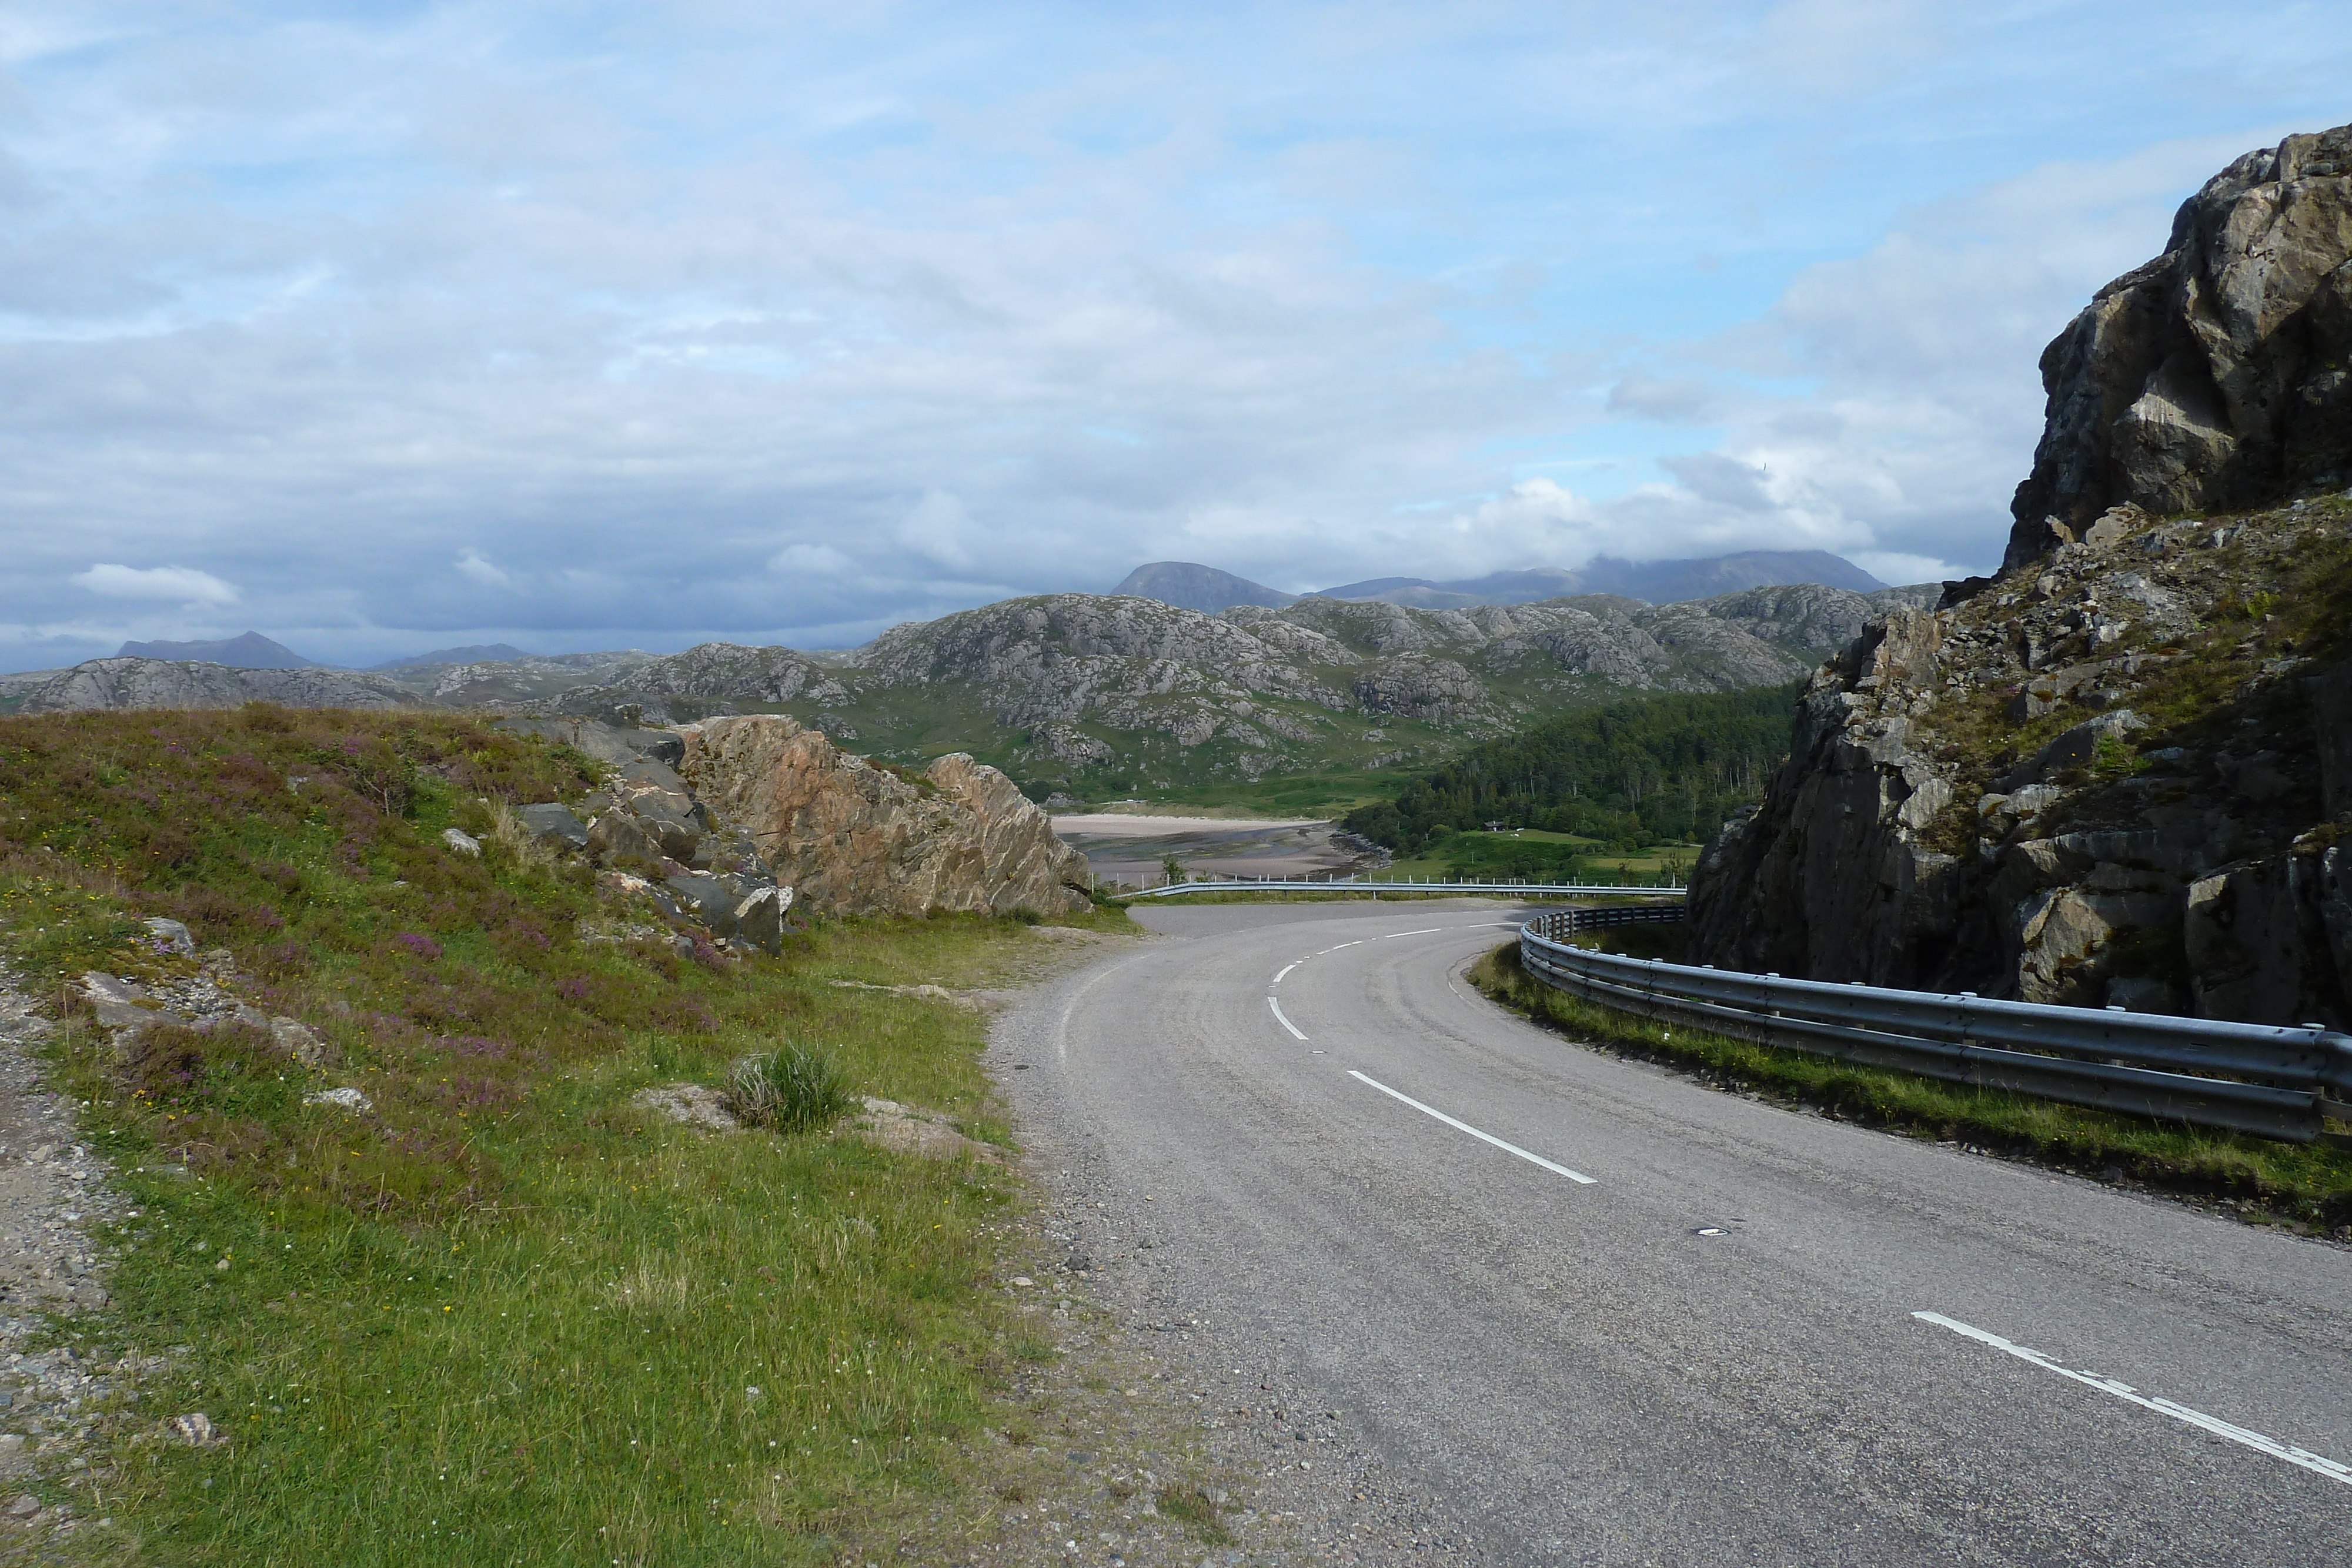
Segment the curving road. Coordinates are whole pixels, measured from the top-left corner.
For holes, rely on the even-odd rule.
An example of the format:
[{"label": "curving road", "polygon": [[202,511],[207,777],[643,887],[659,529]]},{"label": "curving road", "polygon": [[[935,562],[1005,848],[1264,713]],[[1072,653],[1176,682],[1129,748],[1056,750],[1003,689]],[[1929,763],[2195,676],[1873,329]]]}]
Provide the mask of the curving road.
[{"label": "curving road", "polygon": [[1783,1111],[1569,1044],[1492,1007],[1459,977],[1517,912],[1488,904],[1146,909],[1137,918],[1163,935],[1034,996],[997,1036],[1022,1115],[1065,1157],[1097,1160],[1113,1194],[1088,1244],[1161,1308],[1222,1329],[1207,1356],[1275,1366],[1308,1404],[1342,1411],[1389,1471],[1445,1501],[1493,1563],[2317,1563],[2352,1559],[2352,1249],[2284,1237],[2158,1199]]}]

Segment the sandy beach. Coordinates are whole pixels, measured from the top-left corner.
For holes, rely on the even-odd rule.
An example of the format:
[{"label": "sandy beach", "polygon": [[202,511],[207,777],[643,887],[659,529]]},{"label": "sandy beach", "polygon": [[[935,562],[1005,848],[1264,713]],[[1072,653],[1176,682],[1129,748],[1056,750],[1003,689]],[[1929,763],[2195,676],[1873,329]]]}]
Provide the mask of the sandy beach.
[{"label": "sandy beach", "polygon": [[1127,839],[1235,831],[1244,832],[1326,826],[1323,819],[1253,819],[1091,813],[1054,815],[1055,831],[1064,836],[1112,837]]}]

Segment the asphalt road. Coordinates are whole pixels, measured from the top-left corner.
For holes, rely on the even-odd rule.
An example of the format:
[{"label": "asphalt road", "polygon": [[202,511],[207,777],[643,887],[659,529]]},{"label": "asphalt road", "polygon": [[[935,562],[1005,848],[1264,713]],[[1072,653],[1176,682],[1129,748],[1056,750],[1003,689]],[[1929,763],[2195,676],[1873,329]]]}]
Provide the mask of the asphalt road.
[{"label": "asphalt road", "polygon": [[2352,1559],[2352,1250],[2279,1235],[2165,1201],[1769,1107],[1570,1045],[1493,1007],[1459,978],[1464,964],[1505,938],[1508,909],[1456,904],[1154,908],[1138,917],[1163,935],[1034,996],[999,1034],[999,1053],[1018,1061],[1021,1113],[1097,1162],[1116,1193],[1095,1246],[1143,1269],[1158,1300],[1222,1331],[1216,1359],[1262,1358],[1318,1404],[1344,1411],[1389,1471],[1445,1501],[1494,1563],[2330,1563]]}]

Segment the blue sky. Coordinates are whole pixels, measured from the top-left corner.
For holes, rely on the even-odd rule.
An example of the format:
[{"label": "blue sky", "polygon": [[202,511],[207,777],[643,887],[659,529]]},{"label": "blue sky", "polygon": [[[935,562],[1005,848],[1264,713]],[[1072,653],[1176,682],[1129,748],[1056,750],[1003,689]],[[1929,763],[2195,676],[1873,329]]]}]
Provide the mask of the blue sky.
[{"label": "blue sky", "polygon": [[2352,118],[2352,37],[2338,5],[2275,5],[2255,27],[2210,5],[1807,3],[1405,5],[173,5],[0,6],[0,664],[36,668],[110,652],[122,639],[266,632],[314,656],[354,662],[490,639],[545,651],[733,640],[846,646],[889,624],[1022,592],[1105,589],[1141,560],[1199,559],[1284,587],[1757,548],[1828,548],[1901,581],[1991,566],[2041,423],[2038,351],[2100,283],[2162,249],[2172,207],[2236,153]]}]

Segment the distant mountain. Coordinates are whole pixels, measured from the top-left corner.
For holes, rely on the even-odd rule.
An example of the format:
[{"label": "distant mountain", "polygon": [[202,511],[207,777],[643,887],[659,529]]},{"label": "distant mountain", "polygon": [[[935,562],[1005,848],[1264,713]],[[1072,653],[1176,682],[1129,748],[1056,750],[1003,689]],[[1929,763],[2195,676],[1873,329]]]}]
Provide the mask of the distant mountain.
[{"label": "distant mountain", "polygon": [[1662,604],[1760,588],[1808,583],[1861,593],[1874,592],[1890,587],[1841,557],[1822,551],[1749,551],[1713,557],[1633,563],[1602,556],[1580,570],[1586,591],[1614,592]]},{"label": "distant mountain", "polygon": [[1582,594],[1610,594],[1660,604],[1681,602],[1757,588],[1812,584],[1866,594],[1887,587],[1844,559],[1822,551],[1748,551],[1717,557],[1638,562],[1601,556],[1579,570],[1537,569],[1498,572],[1476,579],[1444,581],[1409,578],[1374,579],[1320,591],[1321,596],[1358,601],[1375,601],[1432,610],[1528,603]]},{"label": "distant mountain", "polygon": [[257,632],[250,631],[237,637],[222,641],[196,642],[125,642],[116,657],[210,663],[236,668],[288,670],[318,667],[316,663]]},{"label": "distant mountain", "polygon": [[424,653],[384,662],[369,668],[375,672],[451,664],[521,661],[532,656],[509,644],[500,643],[485,645],[471,645],[437,650]]},{"label": "distant mountain", "polygon": [[1112,596],[1142,597],[1177,607],[1213,614],[1234,604],[1281,608],[1295,602],[1298,596],[1275,590],[1216,569],[1192,563],[1158,561],[1137,568],[1111,591]]}]

